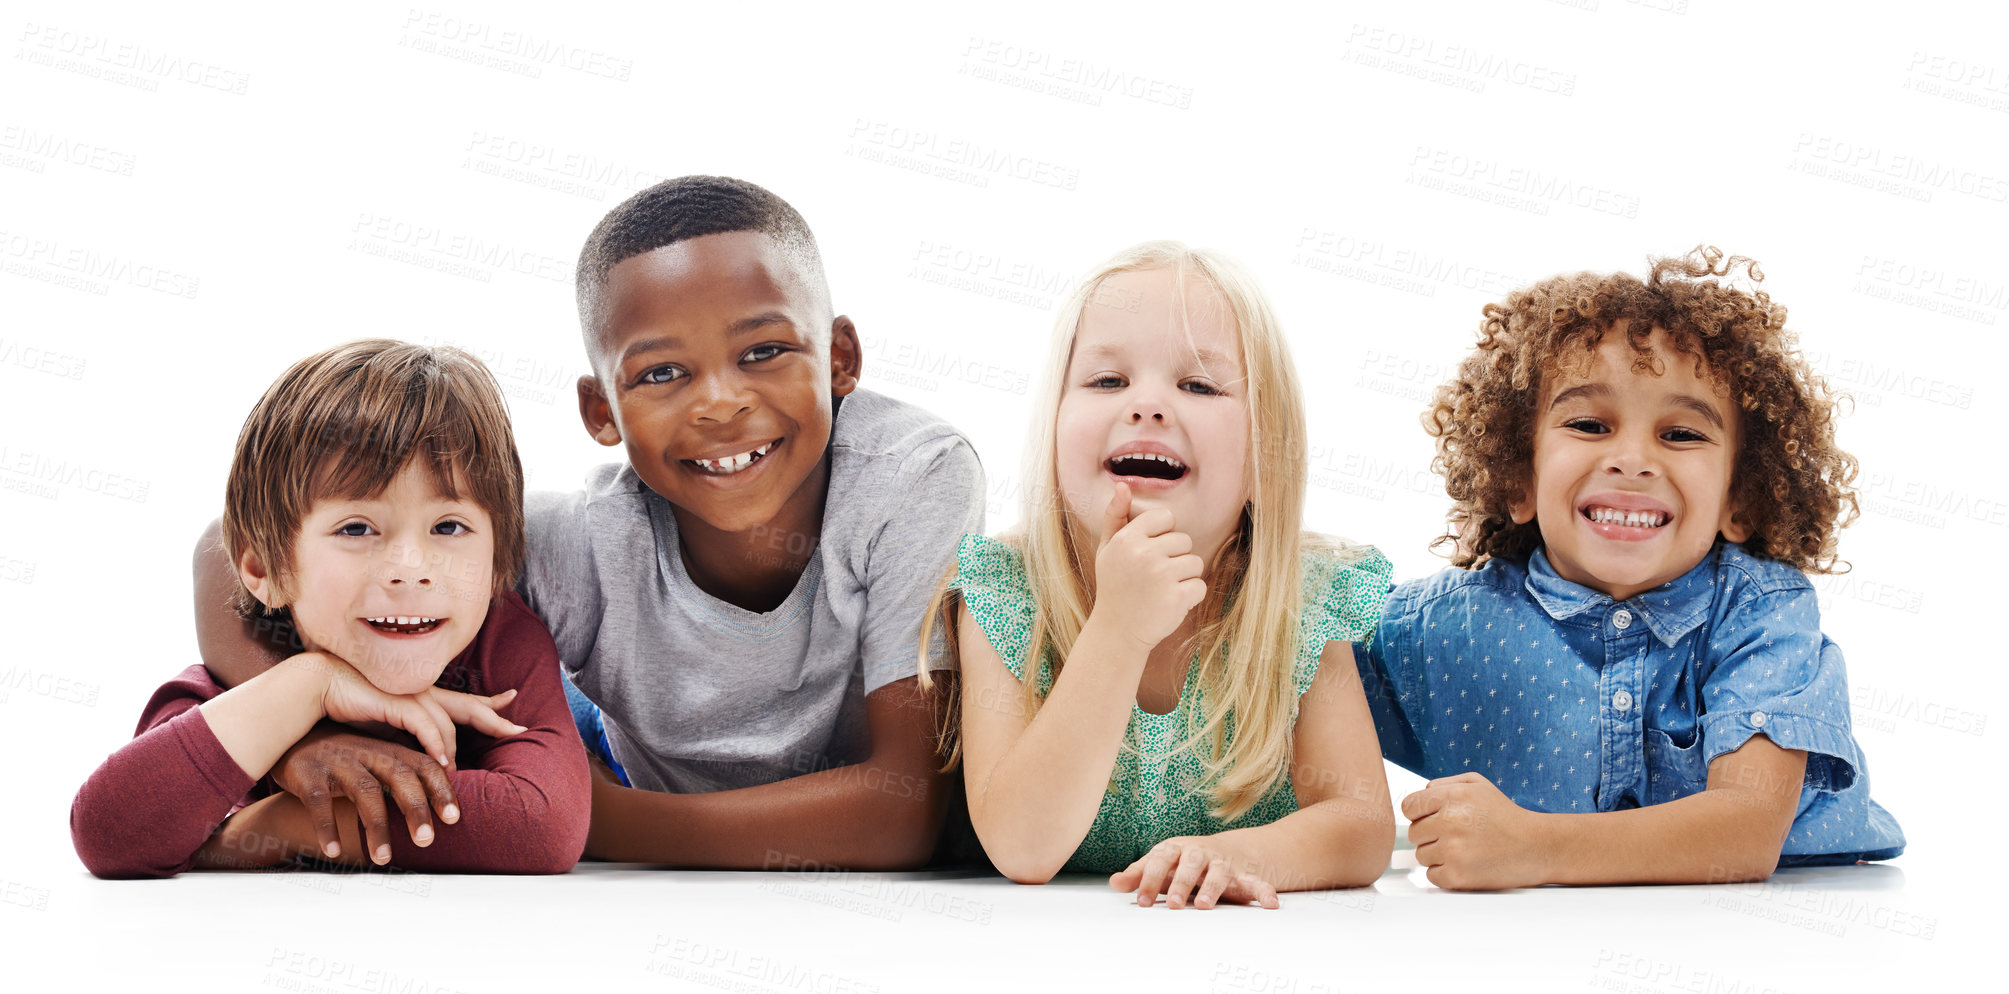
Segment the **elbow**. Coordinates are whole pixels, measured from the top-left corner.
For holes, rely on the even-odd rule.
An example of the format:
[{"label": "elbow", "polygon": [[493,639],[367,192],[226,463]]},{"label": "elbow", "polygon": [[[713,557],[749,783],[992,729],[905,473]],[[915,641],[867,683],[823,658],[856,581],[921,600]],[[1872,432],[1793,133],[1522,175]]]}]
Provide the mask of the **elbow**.
[{"label": "elbow", "polygon": [[157,840],[152,847],[144,843],[149,835],[139,834],[120,824],[111,812],[92,804],[93,783],[87,782],[73,802],[70,819],[73,847],[88,872],[101,879],[155,879],[175,876],[190,864],[193,854],[161,852]]},{"label": "elbow", "polygon": [[1046,854],[1022,850],[1015,851],[1006,847],[994,847],[987,844],[985,850],[993,865],[1002,875],[1016,883],[1034,885],[1048,883],[1065,865],[1065,856],[1057,860]]}]

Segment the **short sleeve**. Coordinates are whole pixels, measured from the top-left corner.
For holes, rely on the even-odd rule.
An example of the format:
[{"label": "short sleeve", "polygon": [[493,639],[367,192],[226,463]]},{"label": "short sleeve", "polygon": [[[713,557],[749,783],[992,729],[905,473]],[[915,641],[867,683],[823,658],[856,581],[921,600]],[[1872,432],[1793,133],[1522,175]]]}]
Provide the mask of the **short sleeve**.
[{"label": "short sleeve", "polygon": [[1842,651],[1820,631],[1817,596],[1811,586],[1803,584],[1783,590],[1739,596],[1710,634],[1707,652],[1713,664],[1703,679],[1701,724],[1706,763],[1739,748],[1755,734],[1763,733],[1780,748],[1807,751],[1806,786],[1831,793],[1852,785],[1862,761],[1850,728],[1850,705]]},{"label": "short sleeve", "polygon": [[[975,451],[958,436],[953,442],[933,454],[909,457],[892,485],[889,518],[873,540],[865,578],[865,607],[860,642],[866,693],[915,674],[920,636],[929,606],[949,572],[960,536],[983,527],[984,478]],[[929,669],[948,669],[949,658],[938,643],[929,646]]]},{"label": "short sleeve", "polygon": [[977,534],[964,535],[958,548],[956,572],[950,586],[960,592],[964,604],[992,646],[1014,677],[1023,679],[1025,658],[1031,637],[1035,609],[1022,558],[1015,548]]},{"label": "short sleeve", "polygon": [[594,567],[586,493],[531,492],[525,495],[525,567],[516,588],[527,606],[548,627],[566,671],[576,674],[586,663],[597,635],[604,604]]}]

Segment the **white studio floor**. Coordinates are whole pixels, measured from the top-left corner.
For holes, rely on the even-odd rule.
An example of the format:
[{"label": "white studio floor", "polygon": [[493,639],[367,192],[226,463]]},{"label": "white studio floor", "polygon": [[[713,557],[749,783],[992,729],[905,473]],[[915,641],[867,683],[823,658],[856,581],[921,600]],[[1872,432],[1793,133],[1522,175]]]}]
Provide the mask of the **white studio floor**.
[{"label": "white studio floor", "polygon": [[814,874],[664,871],[586,862],[564,877],[529,878],[376,874],[189,874],[167,882],[96,881],[76,865],[48,874],[46,887],[10,886],[0,910],[10,991],[127,989],[397,994],[573,988],[837,993],[1109,987],[1246,994],[1306,994],[1367,989],[1594,990],[1649,994],[1909,989],[1979,978],[1981,948],[1997,931],[1981,907],[1992,902],[1959,873],[1923,872],[1912,859],[1883,865],[1779,871],[1767,884],[1538,890],[1460,895],[1431,887],[1407,850],[1397,850],[1395,864],[1371,889],[1286,895],[1280,911],[1233,907],[1206,912],[1135,908],[1096,877],[1070,877],[1036,888],[977,873]]}]

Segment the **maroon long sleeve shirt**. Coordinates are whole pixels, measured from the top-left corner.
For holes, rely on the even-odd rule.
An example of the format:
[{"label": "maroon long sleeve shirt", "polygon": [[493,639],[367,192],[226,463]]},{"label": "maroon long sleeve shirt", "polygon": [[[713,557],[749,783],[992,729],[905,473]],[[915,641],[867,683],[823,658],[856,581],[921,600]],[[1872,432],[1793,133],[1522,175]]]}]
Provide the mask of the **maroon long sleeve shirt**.
[{"label": "maroon long sleeve shirt", "polygon": [[[468,647],[447,666],[436,686],[488,696],[515,687],[520,693],[499,713],[528,730],[500,740],[461,727],[451,781],[461,818],[451,826],[434,820],[435,840],[420,848],[402,831],[391,832],[392,866],[427,872],[562,873],[573,867],[583,850],[590,816],[590,780],[584,751],[560,683],[556,650],[548,631],[513,591],[495,599],[485,623]],[[196,664],[161,686],[146,706],[132,741],[111,755],[82,785],[70,810],[76,852],[90,872],[104,878],[163,877],[181,873],[230,812],[277,790],[269,778],[255,783],[227,753],[206,722],[199,705],[225,692],[204,667]]]}]

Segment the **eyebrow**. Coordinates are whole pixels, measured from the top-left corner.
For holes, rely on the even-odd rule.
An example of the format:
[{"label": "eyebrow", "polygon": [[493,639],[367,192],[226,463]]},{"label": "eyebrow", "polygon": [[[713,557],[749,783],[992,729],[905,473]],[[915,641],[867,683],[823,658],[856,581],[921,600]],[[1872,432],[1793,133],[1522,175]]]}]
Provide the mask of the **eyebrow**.
[{"label": "eyebrow", "polygon": [[[1616,392],[1606,384],[1593,382],[1578,385],[1560,392],[1548,406],[1553,409],[1571,401],[1582,400],[1616,400]],[[1714,405],[1690,395],[1676,395],[1668,399],[1672,405],[1691,410],[1720,430],[1726,427],[1723,418]]]},{"label": "eyebrow", "polygon": [[[743,318],[730,324],[726,330],[727,337],[738,337],[777,324],[786,324],[792,327],[793,323],[787,315],[777,311],[769,311]],[[620,363],[624,365],[638,356],[659,350],[682,347],[683,339],[677,336],[659,336],[631,343],[622,353]]]},{"label": "eyebrow", "polygon": [[[1219,366],[1233,367],[1233,357],[1207,348],[1195,348],[1191,353],[1203,368],[1215,368]],[[1081,358],[1086,360],[1103,359],[1121,359],[1124,351],[1120,346],[1105,343],[1089,346],[1081,352]]]}]

